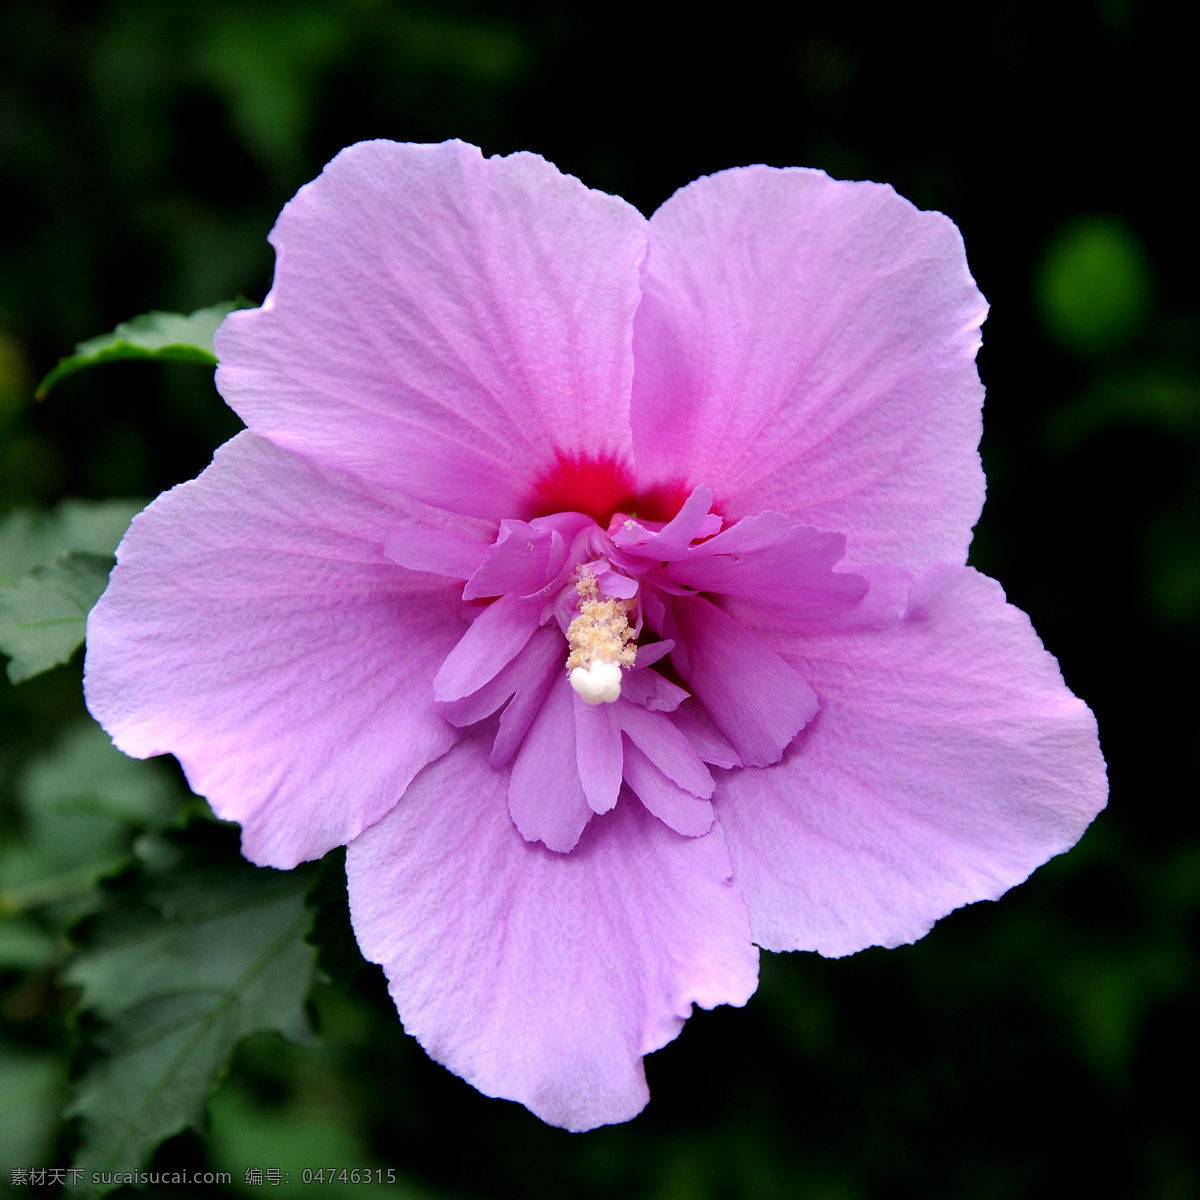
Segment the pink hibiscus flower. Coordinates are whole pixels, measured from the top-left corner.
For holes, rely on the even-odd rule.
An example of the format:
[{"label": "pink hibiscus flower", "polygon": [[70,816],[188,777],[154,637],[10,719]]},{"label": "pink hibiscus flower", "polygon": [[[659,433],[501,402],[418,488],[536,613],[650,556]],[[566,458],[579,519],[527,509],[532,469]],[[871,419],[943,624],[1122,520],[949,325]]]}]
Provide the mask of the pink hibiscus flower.
[{"label": "pink hibiscus flower", "polygon": [[88,705],[129,755],[174,754],[219,815],[241,822],[246,856],[285,869],[346,842],[352,920],[365,956],[383,965],[404,1024],[434,1057],[489,1095],[509,1097],[570,1130],[631,1118],[648,1100],[641,1058],[674,1038],[694,1005],[743,1004],[756,988],[757,947],[839,954],[914,941],[954,907],[1000,894],[1075,841],[1104,802],[1107,784],[1093,717],[997,584],[963,565],[985,490],[977,452],[983,392],[973,363],[986,306],[968,271],[956,226],[875,184],[837,182],[814,170],[736,169],[692,182],[647,220],[621,199],[589,190],[534,154],[485,159],[469,145],[367,143],[345,150],[285,208],[273,233],[277,279],[261,309],[231,314],[217,337],[219,390],[247,424],[199,478],[162,496],[134,521],[88,629]]}]

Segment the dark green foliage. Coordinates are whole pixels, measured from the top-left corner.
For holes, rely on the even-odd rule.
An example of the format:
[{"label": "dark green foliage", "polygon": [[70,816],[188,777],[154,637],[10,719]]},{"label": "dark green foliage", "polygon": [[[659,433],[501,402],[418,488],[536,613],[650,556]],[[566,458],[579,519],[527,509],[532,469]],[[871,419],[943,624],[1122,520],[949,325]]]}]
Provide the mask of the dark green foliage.
[{"label": "dark green foliage", "polygon": [[333,981],[344,986],[352,984],[356,975],[367,965],[358,947],[351,923],[345,869],[345,849],[340,847],[325,856],[319,865],[315,879],[304,901],[313,914],[312,928],[308,940],[318,949],[317,966]]},{"label": "dark green foliage", "polygon": [[[16,790],[22,837],[8,840],[0,854],[0,916],[36,913],[58,931],[99,901],[94,885],[133,860],[135,840],[173,824],[181,808],[178,787],[160,763],[132,761],[114,748],[104,731],[89,720],[67,728],[50,752],[30,762],[18,778]],[[0,938],[4,937],[7,923],[0,921]]]},{"label": "dark green foliage", "polygon": [[87,614],[106,587],[114,559],[70,551],[49,566],[35,568],[20,580],[16,587],[0,589],[0,650],[9,655],[8,674],[14,684],[67,661],[84,639]]},{"label": "dark green foliage", "polygon": [[313,1041],[305,1005],[312,978],[314,952],[303,940],[311,920],[302,899],[313,878],[311,869],[288,872],[259,869],[205,846],[199,836],[169,838],[154,865],[141,864],[104,888],[104,909],[75,934],[79,947],[63,978],[82,989],[79,1018],[86,1033],[86,1067],[77,1082],[66,1115],[79,1119],[82,1136],[75,1163],[91,1172],[128,1172],[142,1168],[159,1142],[189,1126],[203,1127],[205,1103],[237,1043],[249,1035],[270,1030],[300,1043]]},{"label": "dark green foliage", "polygon": [[159,312],[150,312],[119,324],[113,332],[79,343],[74,355],[62,359],[37,387],[37,398],[42,399],[63,379],[84,369],[113,362],[135,360],[193,363],[214,368],[218,362],[212,345],[215,332],[228,313],[236,309],[250,306],[250,301],[239,300],[211,305],[187,315]]},{"label": "dark green foliage", "polygon": [[104,903],[100,882],[136,862],[161,860],[161,832],[176,824],[183,806],[176,777],[160,762],[131,760],[116,750],[103,730],[87,718],[75,718],[45,750],[26,761],[9,782],[10,823],[0,844],[0,977],[22,979],[6,997],[6,1015],[26,1032],[29,1044],[21,1050],[0,1038],[0,1093],[16,1110],[0,1112],[0,1170],[37,1164],[30,1154],[44,1154],[52,1145],[66,1084],[67,1046],[62,1044],[68,994],[58,986],[58,973],[71,951],[67,930]]},{"label": "dark green foliage", "polygon": [[26,509],[12,512],[0,524],[0,652],[9,655],[8,676],[15,684],[67,661],[84,639],[87,614],[105,588],[113,562],[113,553],[131,518],[143,506],[140,502],[116,501],[98,504],[67,500],[52,515]]}]

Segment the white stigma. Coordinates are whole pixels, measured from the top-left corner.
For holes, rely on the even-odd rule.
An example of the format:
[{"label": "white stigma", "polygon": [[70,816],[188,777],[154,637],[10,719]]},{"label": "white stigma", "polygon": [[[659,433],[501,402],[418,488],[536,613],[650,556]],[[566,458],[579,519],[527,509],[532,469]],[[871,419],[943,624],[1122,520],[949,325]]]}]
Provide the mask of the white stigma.
[{"label": "white stigma", "polygon": [[628,622],[629,602],[618,599],[601,598],[594,575],[583,574],[575,586],[579,597],[579,613],[567,630],[570,650],[566,665],[571,686],[587,704],[611,703],[620,698],[622,667],[632,667],[637,649],[632,643],[634,632]]},{"label": "white stigma", "polygon": [[569,679],[571,686],[587,704],[592,705],[615,702],[621,695],[621,669],[617,664],[608,662],[597,662],[588,667],[576,667],[570,670]]}]

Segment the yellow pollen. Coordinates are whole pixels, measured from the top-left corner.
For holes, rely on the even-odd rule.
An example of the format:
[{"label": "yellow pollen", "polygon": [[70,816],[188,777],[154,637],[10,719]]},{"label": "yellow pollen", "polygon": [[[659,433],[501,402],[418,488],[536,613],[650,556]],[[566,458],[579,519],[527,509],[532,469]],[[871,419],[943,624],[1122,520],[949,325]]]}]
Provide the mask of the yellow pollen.
[{"label": "yellow pollen", "polygon": [[633,667],[637,647],[633,644],[634,632],[629,623],[630,602],[618,599],[601,598],[596,580],[592,575],[582,575],[576,585],[579,601],[579,614],[570,624],[567,630],[570,650],[566,665],[568,670],[578,667],[589,669],[598,664],[612,664],[623,667]]}]

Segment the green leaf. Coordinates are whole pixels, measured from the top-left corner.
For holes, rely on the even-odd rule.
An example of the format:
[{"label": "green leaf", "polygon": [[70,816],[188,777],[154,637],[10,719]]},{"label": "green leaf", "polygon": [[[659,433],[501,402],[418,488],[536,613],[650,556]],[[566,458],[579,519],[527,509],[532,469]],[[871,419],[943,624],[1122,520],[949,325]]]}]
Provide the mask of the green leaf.
[{"label": "green leaf", "polygon": [[[65,730],[51,749],[30,761],[16,782],[21,835],[6,837],[0,849],[0,919],[41,909],[40,918],[57,928],[90,912],[99,898],[94,890],[99,880],[132,862],[136,845],[146,858],[146,832],[164,828],[176,820],[181,808],[180,787],[159,762],[130,759],[114,748],[106,733],[91,720],[83,720]],[[16,952],[33,944],[14,933]],[[0,920],[0,954],[6,942],[5,922]]]},{"label": "green leaf", "polygon": [[155,312],[144,314],[118,325],[114,331],[78,344],[75,354],[61,360],[43,379],[37,390],[37,398],[42,399],[63,379],[83,369],[109,362],[139,359],[195,363],[214,367],[218,361],[213,349],[213,338],[217,329],[229,312],[253,306],[251,302],[242,297],[197,310],[189,315]]},{"label": "green leaf", "polygon": [[33,1053],[0,1043],[0,1171],[6,1176],[14,1169],[44,1166],[51,1157],[65,1072],[53,1054]]},{"label": "green leaf", "polygon": [[68,660],[84,639],[87,614],[105,588],[113,561],[112,554],[134,515],[144,506],[140,500],[124,500],[99,503],[68,499],[52,512],[18,510],[0,521],[0,651],[10,656],[8,676],[17,683]]},{"label": "green leaf", "polygon": [[160,761],[132,759],[115,748],[107,733],[93,720],[85,719],[68,728],[58,740],[53,751],[30,762],[18,785],[26,811],[39,816],[53,812],[69,817],[97,818],[138,829],[160,829],[174,822],[180,807],[180,790]]},{"label": "green leaf", "polygon": [[69,550],[103,556],[112,555],[134,516],[145,507],[146,500],[128,499],[99,502],[77,499],[66,499],[53,510],[17,509],[0,520],[0,585],[13,585],[35,567],[49,565]]},{"label": "green leaf", "polygon": [[0,970],[30,970],[49,966],[57,959],[58,945],[55,938],[28,919],[18,918],[14,919],[0,919]]},{"label": "green leaf", "polygon": [[83,948],[64,974],[67,981],[83,987],[82,1012],[95,1058],[80,1080],[66,1114],[81,1120],[82,1140],[75,1164],[89,1173],[139,1171],[162,1140],[203,1121],[205,1103],[238,1041],[253,1033],[273,1031],[300,1043],[313,1040],[305,1005],[314,970],[314,950],[303,940],[311,921],[302,900],[315,875],[311,867],[283,873],[196,852],[193,825],[191,858],[167,874],[138,869],[107,886],[111,906],[80,930]]},{"label": "green leaf", "polygon": [[16,587],[0,587],[0,651],[10,656],[7,672],[11,681],[17,683],[67,661],[85,638],[87,614],[104,591],[114,558],[70,551],[48,566],[35,568],[17,582]]}]

